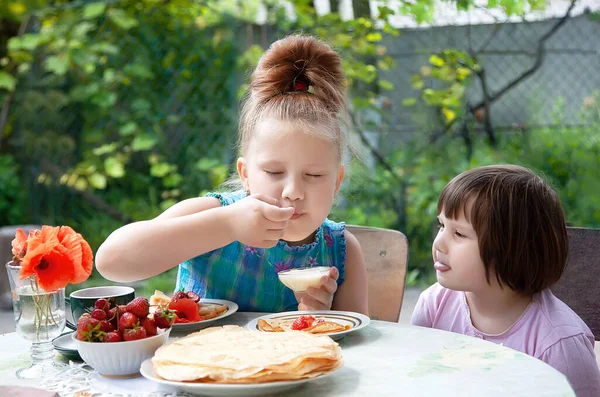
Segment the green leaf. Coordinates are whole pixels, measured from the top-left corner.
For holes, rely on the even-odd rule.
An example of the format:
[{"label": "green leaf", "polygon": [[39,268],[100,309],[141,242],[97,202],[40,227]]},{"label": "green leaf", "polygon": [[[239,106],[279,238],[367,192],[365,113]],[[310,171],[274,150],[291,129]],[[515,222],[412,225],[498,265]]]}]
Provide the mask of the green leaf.
[{"label": "green leaf", "polygon": [[117,97],[115,93],[111,92],[102,91],[97,93],[92,96],[90,102],[93,104],[105,109],[113,106],[116,102]]},{"label": "green leaf", "polygon": [[219,161],[215,159],[209,158],[201,158],[196,164],[196,168],[201,171],[207,171],[218,165],[219,165]]},{"label": "green leaf", "polygon": [[105,176],[102,174],[98,173],[94,173],[87,177],[90,184],[90,185],[96,189],[101,189],[99,190],[105,189],[107,184],[107,180]]},{"label": "green leaf", "polygon": [[164,211],[171,207],[172,206],[177,203],[177,201],[173,199],[168,199],[160,203],[161,210]]},{"label": "green leaf", "polygon": [[173,174],[170,174],[164,178],[163,179],[163,185],[170,188],[179,186],[180,185],[183,178],[180,174],[176,173],[171,173]]},{"label": "green leaf", "polygon": [[[83,40],[88,33],[95,28],[95,24],[88,22],[81,22],[76,25],[71,31],[71,36],[76,37]],[[77,44],[71,43],[73,39],[69,44],[71,48],[77,48],[82,47],[81,41]]]},{"label": "green leaf", "polygon": [[439,102],[438,97],[439,93],[438,92],[433,90],[433,89],[428,88],[424,90],[423,91],[423,100],[429,105],[433,105],[438,103]]},{"label": "green leaf", "polygon": [[104,164],[105,170],[108,176],[115,178],[119,178],[125,176],[125,170],[123,164],[115,157],[110,157],[104,160]]},{"label": "green leaf", "polygon": [[83,19],[93,19],[98,17],[104,14],[105,8],[106,10],[105,4],[101,3],[93,3],[84,7],[83,12]]},{"label": "green leaf", "polygon": [[132,102],[131,106],[132,110],[139,112],[144,112],[150,110],[151,106],[151,104],[148,100],[144,99],[136,99]]},{"label": "green leaf", "polygon": [[132,121],[131,121],[129,122],[128,122],[119,129],[119,134],[123,136],[128,136],[133,134],[137,131],[138,127],[136,123]]},{"label": "green leaf", "polygon": [[423,88],[424,87],[424,83],[420,76],[417,74],[416,74],[411,77],[411,84],[413,88],[414,89],[418,90]]},{"label": "green leaf", "polygon": [[450,109],[444,108],[443,107],[442,111],[446,120],[446,123],[449,124],[456,118],[456,112]]},{"label": "green leaf", "polygon": [[170,164],[166,163],[156,163],[158,164],[153,164],[150,169],[150,175],[156,177],[161,178],[167,175],[173,168]]},{"label": "green leaf", "polygon": [[141,135],[137,135],[134,139],[132,143],[132,151],[140,151],[149,150],[157,144],[157,140],[154,136],[147,134],[143,134]]},{"label": "green leaf", "polygon": [[439,67],[443,66],[445,65],[445,61],[443,59],[436,55],[432,55],[429,59],[429,62],[433,65]]},{"label": "green leaf", "polygon": [[29,33],[23,35],[19,37],[13,37],[8,40],[8,51],[24,50],[31,51],[37,47],[40,42],[41,36],[38,34]]},{"label": "green leaf", "polygon": [[115,142],[111,143],[102,145],[92,150],[92,153],[97,156],[100,156],[114,152],[116,149],[118,144]]},{"label": "green leaf", "polygon": [[109,19],[116,25],[120,28],[124,30],[128,30],[138,25],[138,21],[126,14],[125,10],[119,9],[109,9],[107,13]]},{"label": "green leaf", "polygon": [[9,91],[13,91],[15,89],[17,80],[15,77],[8,73],[0,70],[0,89],[5,89]]},{"label": "green leaf", "polygon": [[416,105],[417,101],[417,99],[415,98],[407,98],[402,101],[402,105],[406,107],[410,107]]},{"label": "green leaf", "polygon": [[117,55],[119,51],[119,47],[109,42],[102,42],[91,45],[90,47],[89,47],[91,51],[110,55]]},{"label": "green leaf", "polygon": [[68,58],[64,55],[58,56],[55,55],[48,57],[45,63],[46,70],[54,73],[57,75],[61,76],[65,75],[67,71],[69,66],[69,62]]},{"label": "green leaf", "polygon": [[148,66],[138,63],[133,63],[135,64],[130,64],[126,65],[124,69],[126,73],[135,76],[145,79],[151,79],[155,76],[154,75]]},{"label": "green leaf", "polygon": [[382,89],[390,91],[393,90],[394,86],[391,82],[386,80],[380,79],[379,81],[378,79],[378,84]]},{"label": "green leaf", "polygon": [[220,164],[210,170],[210,178],[213,185],[214,186],[219,186],[225,181],[229,174],[229,170],[227,166],[223,164]]},{"label": "green leaf", "polygon": [[382,36],[381,33],[377,32],[372,32],[374,33],[370,33],[365,36],[365,39],[370,42],[378,42],[382,40]]}]

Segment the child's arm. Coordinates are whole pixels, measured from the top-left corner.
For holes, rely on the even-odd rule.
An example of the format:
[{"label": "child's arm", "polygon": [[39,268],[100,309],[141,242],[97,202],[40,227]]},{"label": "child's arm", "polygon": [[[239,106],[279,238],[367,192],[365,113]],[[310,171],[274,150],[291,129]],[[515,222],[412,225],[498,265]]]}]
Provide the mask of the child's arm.
[{"label": "child's arm", "polygon": [[419,297],[412,314],[410,324],[420,326],[431,328],[433,327],[433,317],[431,312],[429,309],[427,299],[429,295],[429,289],[422,292]]},{"label": "child's arm", "polygon": [[123,282],[143,279],[157,275],[191,258],[224,246],[236,240],[255,247],[270,247],[276,244],[281,236],[289,218],[293,215],[293,208],[279,208],[276,200],[262,195],[253,195],[223,208],[217,198],[195,198],[182,201],[151,220],[136,222],[122,227],[113,232],[100,247],[96,254],[96,268],[107,279]]},{"label": "child's arm", "polygon": [[363,253],[358,240],[349,232],[345,231],[346,241],[346,252],[345,275],[344,280],[335,293],[332,309],[337,310],[352,311],[362,313],[368,316],[368,282],[366,266]]},{"label": "child's arm", "polygon": [[562,339],[557,343],[546,349],[539,358],[559,371],[566,376],[575,392],[578,397],[584,397],[600,396],[600,371],[595,356],[593,348],[593,341],[582,334],[570,337]]}]

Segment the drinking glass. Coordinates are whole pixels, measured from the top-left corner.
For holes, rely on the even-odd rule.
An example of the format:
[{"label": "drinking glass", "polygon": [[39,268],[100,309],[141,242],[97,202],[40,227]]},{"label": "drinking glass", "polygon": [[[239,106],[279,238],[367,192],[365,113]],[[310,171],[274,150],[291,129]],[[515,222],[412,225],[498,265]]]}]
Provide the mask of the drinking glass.
[{"label": "drinking glass", "polygon": [[39,287],[36,277],[32,276],[22,279],[20,278],[21,266],[8,262],[6,266],[9,277],[17,335],[31,342],[31,357],[33,362],[30,366],[17,370],[16,376],[21,379],[39,379],[51,377],[69,366],[54,361],[55,352],[51,341],[61,334],[65,327],[66,318],[65,313],[65,292],[64,288],[52,291],[45,291]]}]

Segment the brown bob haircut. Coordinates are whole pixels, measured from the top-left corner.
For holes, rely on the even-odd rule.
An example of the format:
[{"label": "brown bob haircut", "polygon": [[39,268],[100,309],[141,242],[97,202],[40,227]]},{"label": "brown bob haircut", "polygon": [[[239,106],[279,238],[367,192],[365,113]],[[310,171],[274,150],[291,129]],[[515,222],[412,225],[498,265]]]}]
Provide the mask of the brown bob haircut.
[{"label": "brown bob haircut", "polygon": [[506,285],[514,291],[530,296],[549,287],[559,280],[565,267],[568,251],[568,240],[564,216],[558,195],[543,179],[527,168],[514,165],[493,165],[472,169],[462,173],[451,180],[441,192],[438,202],[438,214],[443,212],[446,217],[456,219],[462,211],[477,233],[480,253],[485,269],[487,282],[490,283],[490,272],[494,272],[500,285]]}]

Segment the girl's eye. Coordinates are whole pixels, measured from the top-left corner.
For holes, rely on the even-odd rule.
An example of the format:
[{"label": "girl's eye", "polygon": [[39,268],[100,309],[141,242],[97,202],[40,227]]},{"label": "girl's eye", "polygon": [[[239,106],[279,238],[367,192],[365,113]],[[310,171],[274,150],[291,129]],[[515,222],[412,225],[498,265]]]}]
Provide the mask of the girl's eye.
[{"label": "girl's eye", "polygon": [[457,231],[455,233],[457,237],[464,237],[466,236],[461,233]]},{"label": "girl's eye", "polygon": [[264,170],[264,171],[264,172],[270,175],[280,175],[284,173],[281,172],[274,171]]},{"label": "girl's eye", "polygon": [[309,177],[314,178],[318,178],[322,176],[323,175],[317,174],[305,174]]},{"label": "girl's eye", "polygon": [[440,228],[440,229],[444,227],[443,223],[439,221],[438,222],[438,228]]}]

